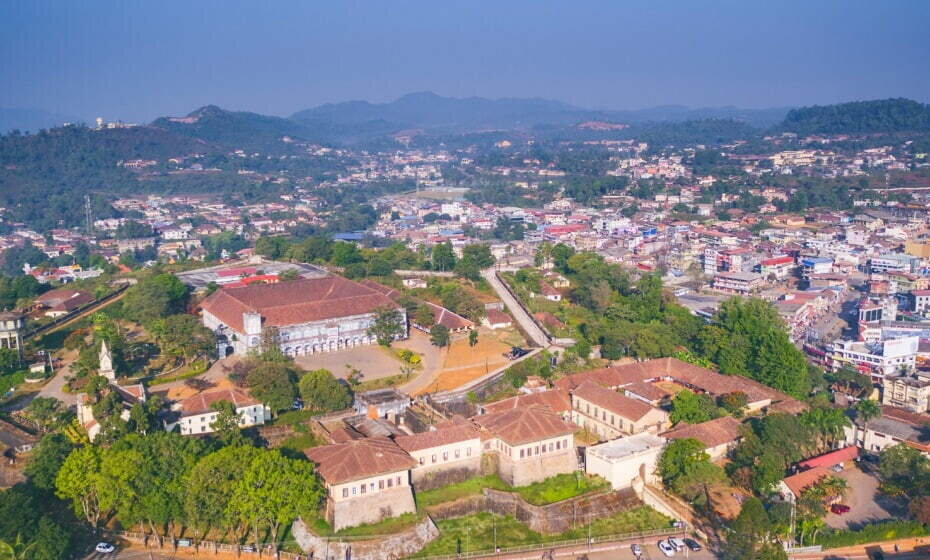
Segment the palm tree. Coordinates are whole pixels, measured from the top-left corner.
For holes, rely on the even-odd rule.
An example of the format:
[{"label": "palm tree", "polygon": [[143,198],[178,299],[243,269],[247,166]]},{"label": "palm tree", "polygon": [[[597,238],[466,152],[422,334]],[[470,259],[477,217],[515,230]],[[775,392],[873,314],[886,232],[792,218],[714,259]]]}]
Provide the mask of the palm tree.
[{"label": "palm tree", "polygon": [[861,418],[866,427],[867,427],[870,420],[880,417],[882,413],[880,406],[875,401],[868,399],[861,399],[855,406],[857,418]]},{"label": "palm tree", "polygon": [[0,539],[0,560],[25,560],[30,550],[36,543],[34,542],[24,546],[20,535],[17,535],[15,543],[11,544]]}]

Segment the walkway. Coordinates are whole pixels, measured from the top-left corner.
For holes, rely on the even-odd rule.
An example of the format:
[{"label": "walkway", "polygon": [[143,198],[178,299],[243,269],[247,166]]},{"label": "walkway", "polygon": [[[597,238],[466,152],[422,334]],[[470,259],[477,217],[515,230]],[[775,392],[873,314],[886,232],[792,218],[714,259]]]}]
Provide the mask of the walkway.
[{"label": "walkway", "polygon": [[520,304],[511,294],[507,288],[497,276],[493,268],[482,270],[482,275],[488,282],[503,302],[523,331],[535,345],[544,348],[549,347],[549,341],[546,334]]}]

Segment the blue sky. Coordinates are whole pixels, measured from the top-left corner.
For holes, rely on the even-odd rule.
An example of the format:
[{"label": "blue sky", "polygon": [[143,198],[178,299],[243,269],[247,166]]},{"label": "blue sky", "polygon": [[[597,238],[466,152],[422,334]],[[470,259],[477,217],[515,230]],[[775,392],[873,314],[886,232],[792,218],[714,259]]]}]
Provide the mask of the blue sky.
[{"label": "blue sky", "polygon": [[930,1],[619,1],[466,1],[291,2],[84,0],[78,2],[31,0],[0,2],[0,107],[33,107],[77,116],[144,121],[166,114],[178,115],[211,102],[226,108],[284,115],[322,103],[355,99],[387,101],[409,92],[428,90],[448,96],[546,97],[594,108],[639,108],[660,105],[771,107],[902,96],[930,102]]}]

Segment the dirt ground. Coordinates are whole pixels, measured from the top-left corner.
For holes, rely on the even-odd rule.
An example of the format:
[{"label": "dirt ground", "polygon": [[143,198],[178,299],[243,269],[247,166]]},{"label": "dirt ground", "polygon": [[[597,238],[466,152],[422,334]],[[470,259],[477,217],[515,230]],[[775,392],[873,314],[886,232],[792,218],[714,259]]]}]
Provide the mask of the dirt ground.
[{"label": "dirt ground", "polygon": [[499,368],[509,362],[504,356],[513,345],[508,341],[513,338],[512,334],[507,328],[496,331],[482,328],[479,332],[478,344],[473,347],[469,347],[467,335],[457,337],[444,353],[443,365],[433,380],[427,385],[419,389],[416,394],[428,393],[438,391],[454,389]]}]

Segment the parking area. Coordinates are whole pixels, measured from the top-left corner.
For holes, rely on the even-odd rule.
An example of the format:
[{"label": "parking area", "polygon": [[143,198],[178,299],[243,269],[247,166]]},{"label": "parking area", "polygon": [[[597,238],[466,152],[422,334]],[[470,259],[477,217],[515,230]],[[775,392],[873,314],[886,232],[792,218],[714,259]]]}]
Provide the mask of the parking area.
[{"label": "parking area", "polygon": [[[637,557],[632,551],[631,546],[627,544],[621,545],[619,549],[588,554],[589,560],[653,560],[668,557],[660,551],[657,545],[658,539],[651,539],[649,540],[637,543],[640,547],[642,553]],[[697,552],[693,552],[689,550],[678,552],[674,555],[675,557],[688,558],[698,560],[711,560],[717,557],[705,548]]]},{"label": "parking area", "polygon": [[886,519],[899,518],[905,513],[903,505],[897,500],[890,498],[879,492],[879,481],[876,475],[862,470],[851,464],[835,475],[847,481],[849,488],[841,503],[849,506],[851,511],[840,515],[828,513],[824,520],[830,528],[841,529],[856,529],[864,525]]}]

